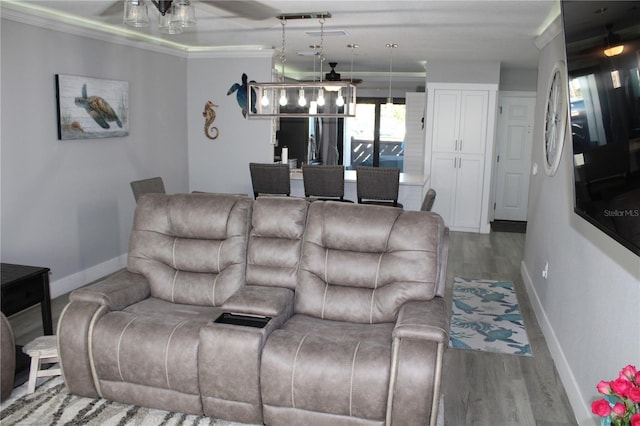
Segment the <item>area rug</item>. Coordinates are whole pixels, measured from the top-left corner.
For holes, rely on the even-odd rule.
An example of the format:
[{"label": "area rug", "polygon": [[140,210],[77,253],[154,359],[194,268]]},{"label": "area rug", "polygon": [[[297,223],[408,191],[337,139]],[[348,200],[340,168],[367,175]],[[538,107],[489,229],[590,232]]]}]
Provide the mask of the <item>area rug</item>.
[{"label": "area rug", "polygon": [[52,426],[56,425],[111,426],[211,426],[240,426],[245,424],[226,421],[203,416],[190,415],[140,407],[99,399],[84,398],[70,394],[60,376],[47,380],[38,386],[33,394],[26,394],[26,383],[13,391],[11,398],[3,403],[0,413],[0,425],[5,426]]},{"label": "area rug", "polygon": [[453,287],[453,299],[450,323],[450,347],[454,348],[519,355],[528,356],[532,355],[531,349],[513,285],[511,281],[484,280],[455,277]]},{"label": "area rug", "polygon": [[[27,382],[15,389],[9,399],[0,404],[0,425],[5,426],[118,426],[260,426],[221,420],[203,416],[190,415],[140,407],[99,399],[85,398],[69,394],[61,377],[48,378],[38,386],[33,394],[26,394]],[[444,395],[440,396],[437,420],[437,426],[444,426]]]}]

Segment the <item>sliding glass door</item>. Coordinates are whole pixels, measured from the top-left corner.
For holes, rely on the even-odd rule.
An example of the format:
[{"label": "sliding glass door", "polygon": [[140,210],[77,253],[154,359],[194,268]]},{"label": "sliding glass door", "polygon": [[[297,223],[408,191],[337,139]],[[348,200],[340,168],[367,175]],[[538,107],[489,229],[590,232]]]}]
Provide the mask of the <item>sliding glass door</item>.
[{"label": "sliding glass door", "polygon": [[390,105],[386,104],[386,99],[357,99],[356,117],[346,119],[344,145],[344,154],[343,161],[345,166],[352,169],[359,165],[382,167],[397,167],[403,172],[405,124],[406,107],[403,99],[394,99],[395,103]]}]

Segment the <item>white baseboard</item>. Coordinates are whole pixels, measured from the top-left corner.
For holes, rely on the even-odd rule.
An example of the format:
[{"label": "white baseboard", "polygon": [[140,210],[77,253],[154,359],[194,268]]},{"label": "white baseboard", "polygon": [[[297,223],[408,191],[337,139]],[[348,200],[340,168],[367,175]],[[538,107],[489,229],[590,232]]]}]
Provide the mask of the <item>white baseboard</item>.
[{"label": "white baseboard", "polygon": [[543,333],[553,359],[557,370],[566,392],[570,403],[577,421],[579,425],[586,425],[595,426],[599,425],[592,413],[589,406],[582,398],[579,387],[572,372],[571,368],[567,360],[535,289],[533,282],[524,261],[521,261],[521,275],[530,300],[531,304]]},{"label": "white baseboard", "polygon": [[74,290],[100,278],[110,274],[122,268],[126,267],[128,252],[117,257],[84,270],[51,282],[50,285],[51,299],[55,298]]}]

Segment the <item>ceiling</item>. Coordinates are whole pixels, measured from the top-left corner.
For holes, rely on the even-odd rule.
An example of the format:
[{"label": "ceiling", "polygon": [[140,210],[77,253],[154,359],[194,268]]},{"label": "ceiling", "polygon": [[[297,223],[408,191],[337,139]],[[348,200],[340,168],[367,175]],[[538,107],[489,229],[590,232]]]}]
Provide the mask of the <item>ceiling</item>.
[{"label": "ceiling", "polygon": [[[36,15],[43,18],[114,34],[120,37],[189,52],[214,51],[249,51],[274,49],[275,63],[280,70],[279,51],[282,45],[282,26],[276,14],[312,12],[328,12],[333,16],[324,21],[324,49],[326,60],[322,72],[329,71],[328,62],[338,62],[336,69],[345,78],[350,78],[353,61],[353,78],[363,79],[364,83],[388,80],[390,61],[392,53],[394,79],[412,81],[424,84],[425,63],[429,61],[485,61],[500,62],[503,69],[537,69],[538,53],[534,41],[560,13],[559,1],[539,0],[477,0],[349,1],[345,0],[305,1],[240,1],[230,2],[191,0],[196,8],[197,26],[177,35],[164,35],[156,32],[157,8],[149,4],[151,27],[139,29],[127,27],[122,23],[122,1],[3,0],[3,17],[7,11]],[[287,75],[299,79],[312,78],[314,67],[313,45],[320,45],[320,23],[317,18],[301,20],[288,20],[285,29],[285,70]],[[396,49],[387,48],[386,43],[397,43]],[[348,44],[358,44],[358,49],[349,49]],[[319,62],[315,61],[316,72],[319,76]],[[311,30],[317,35],[308,35]]]}]

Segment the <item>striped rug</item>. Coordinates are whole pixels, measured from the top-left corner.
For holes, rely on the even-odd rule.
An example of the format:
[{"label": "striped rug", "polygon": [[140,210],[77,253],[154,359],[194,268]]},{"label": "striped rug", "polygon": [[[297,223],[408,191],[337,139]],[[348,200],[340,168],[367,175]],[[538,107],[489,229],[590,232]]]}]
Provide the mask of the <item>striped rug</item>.
[{"label": "striped rug", "polygon": [[26,383],[13,391],[12,396],[9,400],[2,403],[0,414],[0,425],[5,426],[46,426],[50,425],[115,426],[133,425],[138,426],[201,426],[207,425],[224,426],[239,426],[244,424],[215,419],[204,416],[190,415],[140,407],[99,399],[94,399],[76,396],[69,393],[61,377],[51,378],[39,385],[33,394],[26,395]]}]

